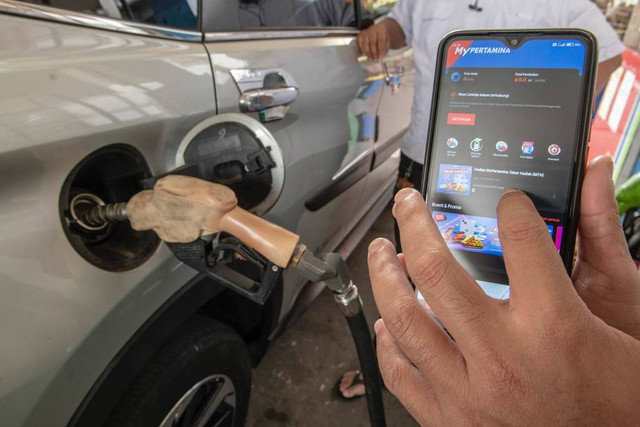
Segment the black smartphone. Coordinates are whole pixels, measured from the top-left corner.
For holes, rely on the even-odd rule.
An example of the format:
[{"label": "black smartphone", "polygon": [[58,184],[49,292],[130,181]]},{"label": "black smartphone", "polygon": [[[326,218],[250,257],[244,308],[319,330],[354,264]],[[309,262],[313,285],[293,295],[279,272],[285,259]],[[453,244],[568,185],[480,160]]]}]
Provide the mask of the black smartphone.
[{"label": "black smartphone", "polygon": [[512,188],[520,189],[530,196],[547,225],[550,235],[564,261],[567,271],[571,270],[578,223],[580,193],[589,137],[598,53],[597,41],[591,33],[581,30],[511,30],[461,31],[451,33],[442,40],[439,49],[423,180],[423,194],[443,237],[454,255],[490,296],[503,299],[509,296],[508,281],[497,227],[496,208],[503,191]]}]

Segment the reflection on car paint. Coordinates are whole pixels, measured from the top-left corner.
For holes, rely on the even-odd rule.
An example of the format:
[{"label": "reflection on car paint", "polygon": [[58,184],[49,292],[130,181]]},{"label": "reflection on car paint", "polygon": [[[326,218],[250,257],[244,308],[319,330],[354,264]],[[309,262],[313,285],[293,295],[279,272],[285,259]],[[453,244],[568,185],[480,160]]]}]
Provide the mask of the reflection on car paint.
[{"label": "reflection on car paint", "polygon": [[333,175],[333,180],[340,178],[348,170],[370,154],[373,150],[373,144],[375,143],[376,119],[378,97],[384,85],[385,74],[379,73],[365,78],[363,84],[358,90],[353,100],[349,103],[348,110],[348,119],[351,137],[347,145],[347,152],[338,171]]}]

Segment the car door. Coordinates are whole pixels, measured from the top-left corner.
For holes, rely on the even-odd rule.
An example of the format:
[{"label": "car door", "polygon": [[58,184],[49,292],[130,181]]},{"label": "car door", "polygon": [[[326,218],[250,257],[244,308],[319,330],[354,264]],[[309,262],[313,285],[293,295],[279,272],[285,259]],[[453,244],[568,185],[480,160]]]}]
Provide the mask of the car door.
[{"label": "car door", "polygon": [[[285,166],[284,185],[277,203],[266,213],[266,218],[300,234],[304,243],[314,251],[333,250],[356,224],[373,157],[375,134],[375,115],[383,89],[381,85],[371,83],[381,72],[365,68],[358,60],[359,53],[356,42],[355,16],[352,3],[341,0],[298,1],[280,0],[262,0],[255,2],[220,0],[205,0],[203,4],[202,25],[213,68],[219,115],[242,113],[263,124],[276,140],[283,154]],[[285,108],[276,107],[261,111],[250,111],[241,105],[241,98],[251,96],[252,91],[270,89],[282,94],[290,90],[297,88],[297,97]],[[291,301],[304,281],[296,277],[296,283],[285,286],[285,301]],[[275,77],[276,85],[267,81]]]},{"label": "car door", "polygon": [[[389,181],[395,181],[400,157],[399,149],[401,141],[408,128],[410,123],[415,81],[415,71],[412,47],[406,46],[399,49],[392,49],[378,62],[364,61],[365,65],[371,68],[378,67],[381,90],[380,100],[376,114],[376,134],[371,171],[368,180],[364,198],[361,209],[367,210],[370,206],[367,201],[375,200],[388,185]],[[397,0],[390,0],[372,2],[361,0],[365,21],[373,21],[378,22],[385,19]]]}]

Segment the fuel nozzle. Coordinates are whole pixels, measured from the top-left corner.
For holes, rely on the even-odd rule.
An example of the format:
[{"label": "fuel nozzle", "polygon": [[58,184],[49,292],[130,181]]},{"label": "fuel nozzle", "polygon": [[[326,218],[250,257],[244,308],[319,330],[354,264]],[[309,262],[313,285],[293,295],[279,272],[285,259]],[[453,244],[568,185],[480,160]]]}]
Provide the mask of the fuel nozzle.
[{"label": "fuel nozzle", "polygon": [[77,215],[78,223],[86,228],[91,227],[99,229],[108,223],[129,220],[132,228],[139,231],[154,230],[163,241],[170,243],[191,243],[202,237],[220,232],[225,232],[232,235],[281,268],[295,267],[305,278],[314,282],[323,282],[335,293],[338,303],[349,309],[358,298],[357,291],[352,283],[344,260],[338,254],[324,254],[317,256],[300,243],[298,235],[265,220],[237,206],[236,194],[225,186],[196,178],[177,175],[169,175],[157,181],[153,189],[141,191],[125,203],[104,204],[101,200],[88,198],[86,194],[74,204],[75,212],[82,203],[93,203],[93,207],[82,209]]},{"label": "fuel nozzle", "polygon": [[175,175],[171,175],[158,180],[153,190],[144,190],[134,196],[126,203],[105,204],[95,203],[93,208],[84,210],[78,216],[78,223],[83,226],[100,227],[109,222],[129,220],[132,228],[139,231],[154,230],[162,240],[169,243],[186,243],[193,242],[202,237],[224,231],[234,236],[281,268],[288,268],[298,245],[299,236],[283,228],[269,222],[239,207],[235,193],[228,187],[191,177]]},{"label": "fuel nozzle", "polygon": [[[129,220],[132,228],[139,231],[154,230],[163,241],[170,243],[191,243],[202,237],[220,232],[225,232],[235,237],[282,269],[294,267],[306,278],[314,282],[323,282],[333,291],[337,301],[347,315],[357,313],[360,306],[357,290],[351,281],[348,270],[342,257],[336,254],[322,254],[317,256],[304,245],[299,243],[299,236],[281,227],[271,223],[237,206],[236,194],[228,187],[191,177],[171,175],[158,180],[153,190],[144,190],[134,196],[126,203],[105,204],[95,200],[92,208],[82,210],[78,216],[78,224],[99,229],[109,222]],[[83,199],[77,203],[92,201]]]},{"label": "fuel nozzle", "polygon": [[127,209],[127,203],[117,202],[119,203],[106,204],[98,197],[89,193],[81,193],[74,197],[71,202],[71,212],[72,216],[79,226],[87,230],[92,231],[100,230],[106,227],[108,223],[124,221],[128,220]]}]

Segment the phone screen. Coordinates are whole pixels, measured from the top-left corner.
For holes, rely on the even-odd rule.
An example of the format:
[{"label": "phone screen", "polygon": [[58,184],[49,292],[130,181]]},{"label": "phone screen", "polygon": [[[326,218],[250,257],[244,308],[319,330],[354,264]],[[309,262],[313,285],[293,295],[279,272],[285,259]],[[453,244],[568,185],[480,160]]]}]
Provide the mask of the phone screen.
[{"label": "phone screen", "polygon": [[508,280],[504,265],[496,215],[498,201],[505,190],[515,188],[525,191],[532,199],[548,227],[550,237],[560,252],[565,250],[575,166],[581,151],[580,130],[584,125],[585,94],[588,86],[584,73],[588,65],[587,40],[580,38],[536,37],[524,38],[515,49],[505,37],[482,37],[471,39],[462,37],[450,40],[444,47],[438,95],[434,103],[437,113],[434,119],[430,142],[429,164],[425,198],[440,232],[454,255],[491,297],[503,299],[509,296]]}]

